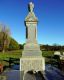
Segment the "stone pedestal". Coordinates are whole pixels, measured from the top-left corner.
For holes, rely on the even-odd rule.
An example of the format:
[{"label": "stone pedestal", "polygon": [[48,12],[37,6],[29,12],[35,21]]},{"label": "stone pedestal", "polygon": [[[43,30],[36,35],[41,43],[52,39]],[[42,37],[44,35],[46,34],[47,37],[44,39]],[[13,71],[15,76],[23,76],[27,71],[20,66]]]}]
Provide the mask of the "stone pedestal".
[{"label": "stone pedestal", "polygon": [[43,57],[23,57],[25,58],[21,58],[20,61],[20,71],[24,71],[24,73],[25,73],[32,70],[37,72],[38,71],[45,71],[45,58]]},{"label": "stone pedestal", "polygon": [[[20,80],[22,79],[23,80],[24,80],[25,76],[25,74],[29,71],[33,71],[33,73],[40,71],[43,72],[41,71],[45,72],[45,58],[43,57],[36,57],[32,56],[34,57],[24,57],[20,58],[20,73],[21,71],[20,75]],[[23,79],[21,75],[23,73],[21,72],[24,72],[23,77]]]}]

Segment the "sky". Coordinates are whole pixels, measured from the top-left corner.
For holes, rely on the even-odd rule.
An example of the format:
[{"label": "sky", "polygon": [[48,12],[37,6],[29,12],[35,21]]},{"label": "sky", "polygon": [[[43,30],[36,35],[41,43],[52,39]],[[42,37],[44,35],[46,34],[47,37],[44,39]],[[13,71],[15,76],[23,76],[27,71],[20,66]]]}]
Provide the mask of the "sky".
[{"label": "sky", "polygon": [[64,0],[0,0],[0,25],[1,23],[9,27],[11,32],[11,36],[19,43],[22,44],[26,42],[26,35],[25,37],[26,33],[26,29],[24,28],[26,28],[24,24],[25,17],[28,15],[28,4],[29,2],[33,2],[35,7],[34,8],[34,12],[35,14],[38,18],[38,25],[37,27],[38,31],[37,36],[37,40],[39,44],[47,44],[51,45],[55,44],[55,43],[60,45],[64,45]]}]

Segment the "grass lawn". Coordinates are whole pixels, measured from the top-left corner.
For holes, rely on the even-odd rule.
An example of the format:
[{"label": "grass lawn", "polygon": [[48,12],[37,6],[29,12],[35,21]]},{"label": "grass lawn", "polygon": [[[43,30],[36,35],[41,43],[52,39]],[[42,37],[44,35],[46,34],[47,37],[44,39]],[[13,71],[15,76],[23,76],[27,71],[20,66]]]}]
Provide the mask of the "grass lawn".
[{"label": "grass lawn", "polygon": [[22,50],[16,50],[14,51],[8,51],[4,53],[0,52],[0,59],[6,59],[11,57],[12,58],[20,58],[22,55]]},{"label": "grass lawn", "polygon": [[54,54],[54,51],[42,51],[42,56],[46,57],[51,56],[55,55]]},{"label": "grass lawn", "polygon": [[[8,51],[4,53],[0,52],[0,60],[7,59],[11,57],[12,58],[20,58],[22,55],[22,50],[16,50],[14,51]],[[53,56],[54,51],[42,51],[42,56],[46,57],[51,56]]]},{"label": "grass lawn", "polygon": [[45,58],[46,65],[47,64],[49,64],[53,55],[54,55],[54,51],[42,51],[42,56],[46,57]]},{"label": "grass lawn", "polygon": [[8,51],[4,53],[0,52],[0,63],[7,66],[8,65],[10,64],[6,61],[3,60],[9,60],[9,58],[19,58],[19,60],[22,55],[22,50],[16,50],[14,51]]},{"label": "grass lawn", "polygon": [[[0,52],[0,63],[2,63],[4,65],[8,65],[9,63],[3,60],[9,60],[9,58],[19,58],[19,60],[22,55],[22,50],[16,50],[14,51],[8,51],[4,53]],[[51,51],[42,51],[42,56],[46,57],[46,63],[47,62],[49,62],[49,59],[47,57],[49,56],[53,56],[53,53],[55,52]]]}]

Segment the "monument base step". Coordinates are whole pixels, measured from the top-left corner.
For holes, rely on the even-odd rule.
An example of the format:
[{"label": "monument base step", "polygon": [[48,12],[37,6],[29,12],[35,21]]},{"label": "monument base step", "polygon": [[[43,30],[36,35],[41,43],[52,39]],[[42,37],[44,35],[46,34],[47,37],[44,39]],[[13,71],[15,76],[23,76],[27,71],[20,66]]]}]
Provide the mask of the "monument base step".
[{"label": "monument base step", "polygon": [[22,53],[22,57],[24,56],[28,57],[26,56],[40,56],[38,57],[42,56],[42,52],[39,50],[24,50]]}]

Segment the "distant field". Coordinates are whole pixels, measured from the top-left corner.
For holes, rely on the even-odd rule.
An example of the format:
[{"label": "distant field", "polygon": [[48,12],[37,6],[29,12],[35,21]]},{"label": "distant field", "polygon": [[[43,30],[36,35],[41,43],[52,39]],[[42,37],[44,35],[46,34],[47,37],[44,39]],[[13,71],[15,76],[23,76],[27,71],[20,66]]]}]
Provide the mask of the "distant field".
[{"label": "distant field", "polygon": [[53,56],[54,52],[55,51],[42,51],[42,56],[46,57],[51,56]]}]

